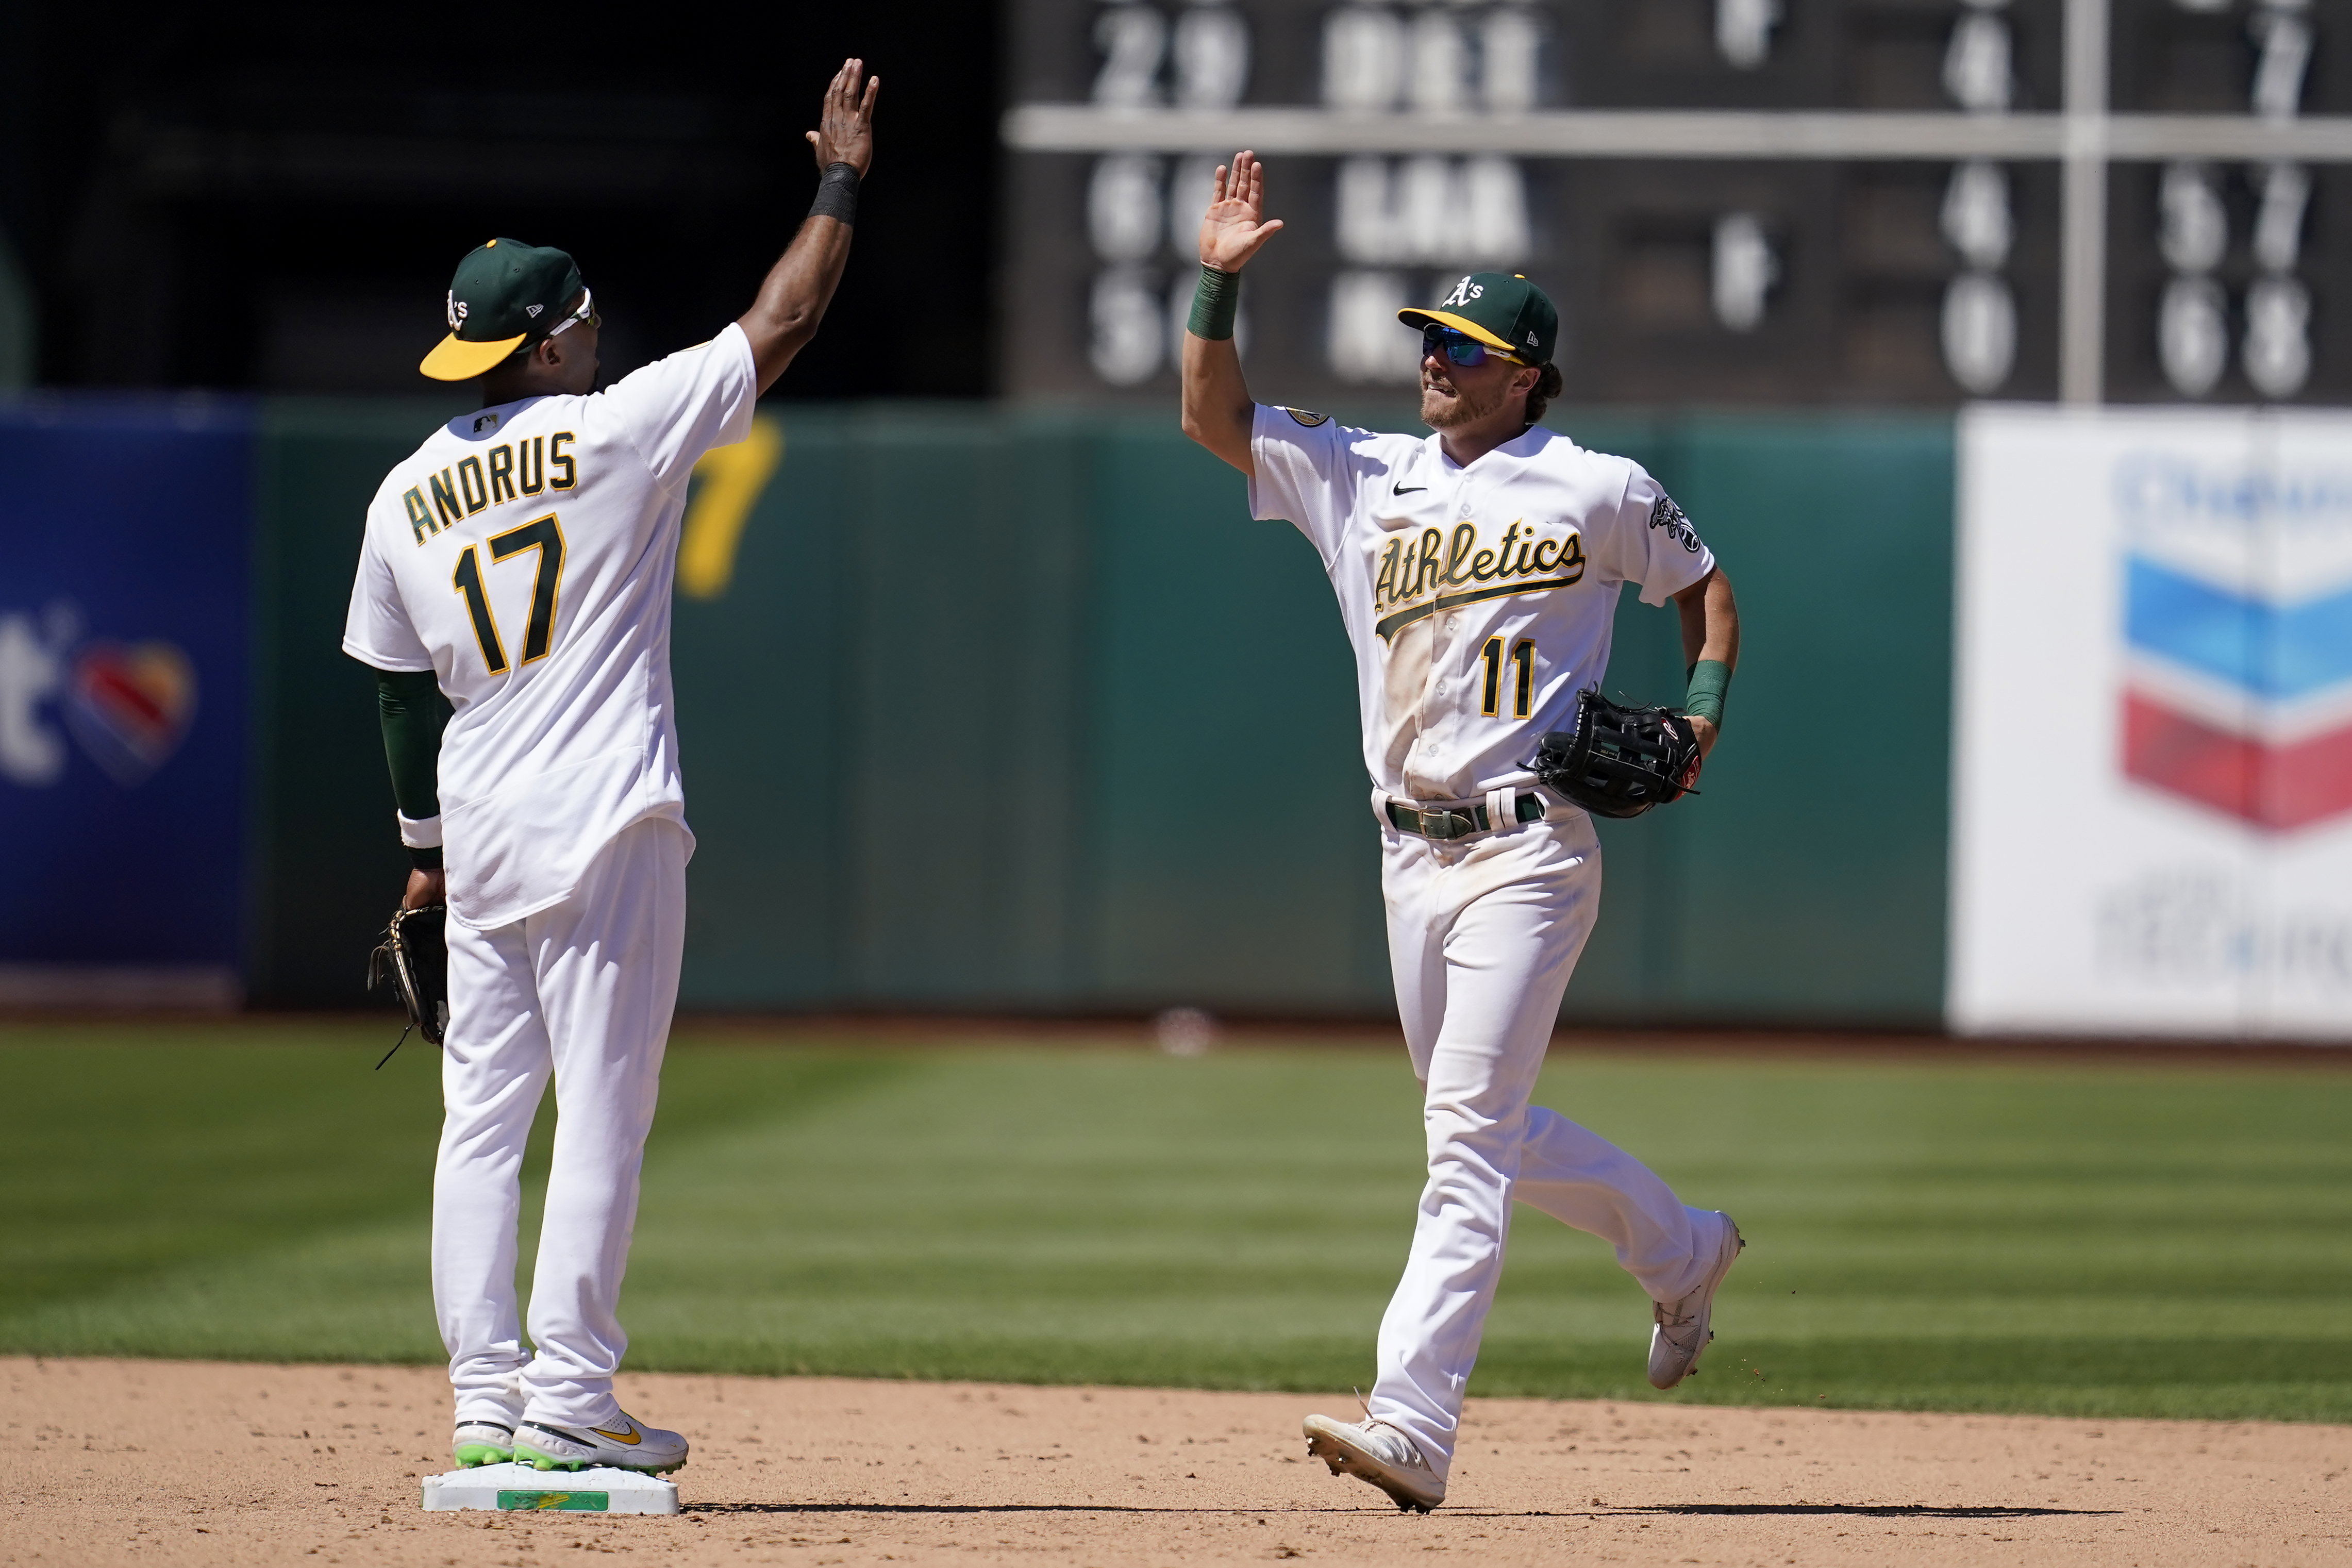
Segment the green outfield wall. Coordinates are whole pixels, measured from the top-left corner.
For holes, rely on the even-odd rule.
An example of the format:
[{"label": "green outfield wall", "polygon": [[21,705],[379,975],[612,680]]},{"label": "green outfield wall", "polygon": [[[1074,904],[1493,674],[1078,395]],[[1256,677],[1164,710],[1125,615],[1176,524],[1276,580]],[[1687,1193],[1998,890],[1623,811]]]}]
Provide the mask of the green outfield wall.
[{"label": "green outfield wall", "polygon": [[[1124,1010],[1182,1004],[1255,1013],[1373,1015],[1390,1005],[1376,884],[1377,839],[1357,744],[1350,664],[1331,593],[1310,548],[1288,526],[1249,520],[1241,479],[1181,438],[1170,416],[902,405],[766,413],[780,441],[707,465],[692,504],[673,647],[690,819],[697,832],[683,1002],[702,1008]],[[1560,411],[1549,422],[1591,446],[1629,453],[1658,473],[1715,546],[1738,589],[1746,640],[1725,739],[1697,798],[1636,822],[1603,825],[1606,884],[1601,923],[1567,999],[1571,1018],[1936,1025],[1943,1004],[1953,443],[1946,418],[1643,416]],[[362,510],[379,478],[446,406],[280,403],[267,410],[262,435],[250,993],[268,1005],[338,1005],[356,998],[366,946],[403,875],[367,674],[337,649]],[[1622,599],[1611,687],[1647,699],[1680,696],[1680,657],[1673,614]]]}]

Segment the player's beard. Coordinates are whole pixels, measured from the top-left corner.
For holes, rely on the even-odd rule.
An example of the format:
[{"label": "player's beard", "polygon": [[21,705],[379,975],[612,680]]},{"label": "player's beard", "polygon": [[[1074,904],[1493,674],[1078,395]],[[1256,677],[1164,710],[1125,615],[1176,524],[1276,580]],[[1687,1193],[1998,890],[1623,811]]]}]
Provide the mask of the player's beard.
[{"label": "player's beard", "polygon": [[1420,413],[1422,423],[1439,430],[1454,428],[1482,420],[1499,410],[1509,395],[1509,380],[1506,378],[1494,383],[1483,396],[1475,389],[1464,387],[1460,382],[1454,382],[1451,397],[1423,383]]}]

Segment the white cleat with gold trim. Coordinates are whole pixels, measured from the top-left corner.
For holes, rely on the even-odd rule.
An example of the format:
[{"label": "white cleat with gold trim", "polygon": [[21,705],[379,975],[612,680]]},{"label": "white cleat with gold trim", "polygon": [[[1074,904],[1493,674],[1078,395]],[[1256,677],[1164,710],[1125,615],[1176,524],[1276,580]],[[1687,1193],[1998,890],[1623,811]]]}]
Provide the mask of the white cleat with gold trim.
[{"label": "white cleat with gold trim", "polygon": [[683,1467],[688,1453],[688,1443],[679,1433],[644,1426],[623,1413],[606,1426],[561,1427],[526,1418],[516,1430],[513,1447],[514,1461],[542,1470],[577,1470],[590,1467],[607,1467],[663,1475]]}]

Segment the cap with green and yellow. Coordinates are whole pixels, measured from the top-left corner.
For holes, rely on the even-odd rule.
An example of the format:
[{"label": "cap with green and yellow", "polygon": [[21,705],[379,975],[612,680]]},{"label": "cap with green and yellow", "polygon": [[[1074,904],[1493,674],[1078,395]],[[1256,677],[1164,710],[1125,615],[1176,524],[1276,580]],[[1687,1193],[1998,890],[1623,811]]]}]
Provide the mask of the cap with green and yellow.
[{"label": "cap with green and yellow", "polygon": [[1559,321],[1557,310],[1546,293],[1521,275],[1481,271],[1463,277],[1433,309],[1407,308],[1399,311],[1399,321],[1420,331],[1435,324],[1454,329],[1527,364],[1538,366],[1551,362],[1557,345]]},{"label": "cap with green and yellow", "polygon": [[526,343],[542,339],[564,318],[567,307],[583,289],[583,279],[572,257],[560,249],[532,247],[504,237],[491,239],[467,255],[457,269],[447,297],[447,320],[452,331],[419,364],[424,375],[445,381],[466,381],[485,374]]}]

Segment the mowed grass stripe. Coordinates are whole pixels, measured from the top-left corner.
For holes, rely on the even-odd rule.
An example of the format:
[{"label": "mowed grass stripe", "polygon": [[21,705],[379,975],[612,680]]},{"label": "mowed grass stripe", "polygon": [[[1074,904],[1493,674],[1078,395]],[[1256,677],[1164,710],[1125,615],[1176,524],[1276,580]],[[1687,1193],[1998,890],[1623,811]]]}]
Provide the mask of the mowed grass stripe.
[{"label": "mowed grass stripe", "polygon": [[[1599,1243],[1522,1208],[1474,1393],[2092,1414],[2352,1420],[2352,1074],[2332,1068],[1759,1059],[1568,1052],[1548,1068],[1542,1099],[1645,1156],[1693,1202],[1736,1213],[1753,1243],[1719,1303],[1720,1338],[1697,1382],[1663,1396],[1640,1381],[1648,1306]],[[624,1307],[635,1367],[1335,1390],[1369,1378],[1371,1336],[1409,1239],[1421,1169],[1417,1097],[1399,1050],[1240,1048],[1185,1060],[1129,1049],[759,1044],[684,1032],[670,1054]],[[0,1029],[1,1110],[0,1351],[435,1362],[425,1247],[437,1100],[436,1057],[411,1047],[380,1075],[368,1070],[387,1036],[375,1024],[221,1030]],[[549,1131],[545,1110],[528,1169],[534,1226]]]}]

